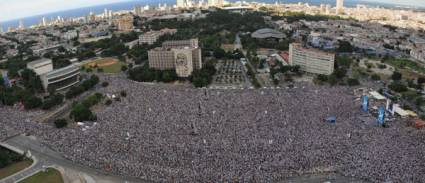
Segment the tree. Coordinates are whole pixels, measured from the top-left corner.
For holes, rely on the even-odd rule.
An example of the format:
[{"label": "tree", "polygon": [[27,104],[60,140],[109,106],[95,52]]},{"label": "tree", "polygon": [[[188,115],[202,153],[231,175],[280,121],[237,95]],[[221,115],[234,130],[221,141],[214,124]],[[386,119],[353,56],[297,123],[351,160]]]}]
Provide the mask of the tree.
[{"label": "tree", "polygon": [[398,81],[402,79],[402,74],[400,72],[394,71],[391,77],[393,79],[391,80]]},{"label": "tree", "polygon": [[30,97],[25,97],[23,101],[25,109],[29,110],[30,109],[34,109],[40,107],[42,104],[42,99],[39,98],[34,96],[28,96]]},{"label": "tree", "polygon": [[92,121],[96,120],[96,117],[90,109],[86,106],[80,103],[74,106],[70,114],[70,118],[74,119],[75,122],[88,121]]},{"label": "tree", "polygon": [[223,58],[226,54],[226,53],[223,49],[219,48],[215,48],[214,51],[214,57],[218,59],[219,59]]},{"label": "tree", "polygon": [[347,72],[347,70],[343,68],[337,68],[339,69],[335,69],[333,74],[339,79],[341,79],[345,77]]},{"label": "tree", "polygon": [[328,80],[328,76],[321,74],[320,73],[317,77],[317,80],[324,82],[326,82]]},{"label": "tree", "polygon": [[354,48],[351,44],[351,43],[347,41],[339,40],[338,43],[339,41],[339,46],[337,50],[339,52],[353,52]]},{"label": "tree", "polygon": [[392,90],[396,92],[404,92],[408,90],[406,86],[398,82],[392,82],[388,87]]},{"label": "tree", "polygon": [[125,72],[126,70],[127,72],[128,68],[126,65],[122,65],[121,67],[121,71]]},{"label": "tree", "polygon": [[419,77],[417,80],[418,85],[419,84],[421,84],[425,83],[425,77]]},{"label": "tree", "polygon": [[347,80],[347,84],[350,86],[355,86],[360,84],[360,82],[356,79],[352,78],[348,78]]},{"label": "tree", "polygon": [[29,90],[33,92],[39,92],[43,91],[43,86],[40,78],[36,74],[35,72],[29,69],[24,69],[21,73],[21,75],[23,82],[24,87],[28,90]]},{"label": "tree", "polygon": [[55,106],[59,105],[63,102],[64,96],[65,95],[59,94],[55,94],[52,96],[50,96],[50,98],[44,101],[42,107],[43,110],[47,110],[50,109]]},{"label": "tree", "polygon": [[63,128],[67,126],[68,124],[67,120],[65,119],[56,119],[54,122],[56,128]]},{"label": "tree", "polygon": [[372,76],[371,74],[371,79],[376,81],[381,79],[379,75],[377,74],[373,74]]}]

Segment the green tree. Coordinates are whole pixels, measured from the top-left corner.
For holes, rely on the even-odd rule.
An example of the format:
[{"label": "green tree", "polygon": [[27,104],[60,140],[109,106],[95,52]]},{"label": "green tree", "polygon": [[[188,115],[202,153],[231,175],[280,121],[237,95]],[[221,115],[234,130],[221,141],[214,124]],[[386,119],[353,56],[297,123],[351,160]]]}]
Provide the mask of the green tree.
[{"label": "green tree", "polygon": [[30,97],[25,97],[23,101],[25,108],[25,109],[29,110],[30,109],[34,109],[40,107],[42,104],[42,99],[39,98],[34,96],[28,96]]},{"label": "green tree", "polygon": [[391,77],[393,79],[391,80],[398,81],[402,79],[402,74],[400,72],[394,71]]},{"label": "green tree", "polygon": [[68,124],[67,120],[65,119],[56,119],[54,122],[56,128],[63,128],[67,126]]},{"label": "green tree", "polygon": [[388,87],[392,90],[396,92],[404,92],[408,90],[406,86],[398,82],[392,82]]},{"label": "green tree", "polygon": [[76,104],[73,108],[70,114],[70,118],[74,119],[75,122],[88,121],[92,121],[96,120],[96,117],[90,109],[90,108],[82,104]]}]

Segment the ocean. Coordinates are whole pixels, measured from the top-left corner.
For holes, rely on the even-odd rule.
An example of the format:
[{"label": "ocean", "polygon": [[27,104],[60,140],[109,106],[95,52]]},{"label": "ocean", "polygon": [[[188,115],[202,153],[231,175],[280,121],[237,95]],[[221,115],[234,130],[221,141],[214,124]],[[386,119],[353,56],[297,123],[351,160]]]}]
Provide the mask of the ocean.
[{"label": "ocean", "polygon": [[[59,16],[65,18],[75,17],[79,17],[87,15],[91,12],[98,14],[102,13],[105,8],[109,10],[117,11],[122,10],[131,10],[137,5],[143,6],[148,5],[155,8],[159,4],[167,4],[167,6],[175,5],[176,0],[143,0],[143,2],[140,0],[133,0],[129,1],[111,4],[99,5],[95,6],[69,10],[38,15],[30,17],[2,22],[0,22],[0,26],[2,26],[4,31],[6,31],[8,26],[9,27],[17,28],[21,19],[26,27],[33,25],[39,24],[44,16],[48,20],[57,18]],[[312,5],[329,4],[335,6],[337,0],[254,0],[258,2],[271,3],[279,2],[282,3],[295,3],[299,2],[308,3]],[[344,7],[354,7],[358,4],[363,4],[371,6],[378,6],[391,8],[392,7],[401,7],[393,4],[370,2],[366,0],[344,0]],[[230,0],[232,3],[238,0]],[[245,0],[249,2],[253,0]]]}]

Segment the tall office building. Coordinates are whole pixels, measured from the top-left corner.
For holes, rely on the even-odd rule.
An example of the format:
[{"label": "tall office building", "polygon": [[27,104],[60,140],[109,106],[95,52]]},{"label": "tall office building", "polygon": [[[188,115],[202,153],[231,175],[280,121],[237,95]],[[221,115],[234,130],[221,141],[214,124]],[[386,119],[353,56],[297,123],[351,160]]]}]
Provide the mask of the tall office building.
[{"label": "tall office building", "polygon": [[20,20],[19,23],[18,31],[19,30],[24,30],[25,28],[23,21],[24,20]]},{"label": "tall office building", "polygon": [[43,27],[47,26],[48,23],[47,22],[46,18],[44,16],[42,19],[42,26],[45,26]]},{"label": "tall office building", "polygon": [[289,49],[289,65],[299,65],[301,70],[309,73],[329,75],[333,73],[334,69],[335,54],[322,51],[316,49],[312,49],[304,48],[301,44],[297,43],[291,43]]},{"label": "tall office building", "polygon": [[331,5],[327,4],[325,8],[325,14],[329,15],[330,13],[331,15]]},{"label": "tall office building", "polygon": [[3,34],[4,32],[2,25],[0,25],[0,34]]},{"label": "tall office building", "polygon": [[336,5],[336,13],[339,14],[343,14],[344,12],[343,0],[337,0]]},{"label": "tall office building", "polygon": [[104,9],[103,18],[108,18],[108,10],[106,8]]},{"label": "tall office building", "polygon": [[137,5],[137,6],[134,7],[134,14],[138,16],[140,16],[142,13],[142,7]]}]

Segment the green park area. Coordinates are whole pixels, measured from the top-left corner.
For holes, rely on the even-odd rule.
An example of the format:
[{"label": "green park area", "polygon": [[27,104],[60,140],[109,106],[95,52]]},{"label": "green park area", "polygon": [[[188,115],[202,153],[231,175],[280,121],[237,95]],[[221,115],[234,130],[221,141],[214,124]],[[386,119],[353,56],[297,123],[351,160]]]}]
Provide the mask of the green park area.
[{"label": "green park area", "polygon": [[63,183],[63,180],[61,174],[58,170],[51,168],[47,168],[46,171],[42,171],[35,174],[19,182],[20,183]]},{"label": "green park area", "polygon": [[32,160],[28,159],[27,159],[23,156],[15,153],[9,150],[2,148],[0,148],[0,179],[10,176],[32,165]]},{"label": "green park area", "polygon": [[91,62],[84,65],[84,67],[86,70],[87,71],[89,70],[94,71],[108,73],[118,73],[122,71],[122,66],[126,65],[122,62],[121,62],[114,58],[103,58],[101,59],[95,60]]},{"label": "green park area", "polygon": [[22,161],[16,162],[10,165],[0,169],[0,179],[2,179],[12,175],[30,166],[31,166],[32,162],[31,160],[24,160]]}]

